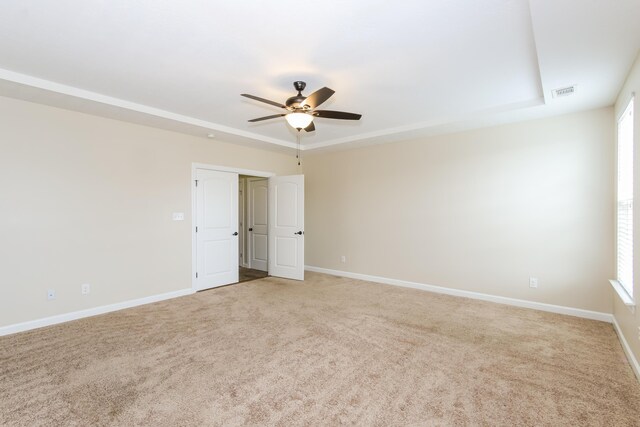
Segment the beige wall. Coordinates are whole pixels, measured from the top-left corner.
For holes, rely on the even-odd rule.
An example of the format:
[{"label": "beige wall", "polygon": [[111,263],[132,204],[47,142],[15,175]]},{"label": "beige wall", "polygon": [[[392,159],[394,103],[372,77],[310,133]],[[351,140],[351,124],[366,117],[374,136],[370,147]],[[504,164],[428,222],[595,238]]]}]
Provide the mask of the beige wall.
[{"label": "beige wall", "polygon": [[[615,118],[619,117],[632,95],[635,91],[634,112],[634,200],[640,200],[640,99],[638,95],[640,91],[640,57],[639,55],[618,97],[615,107]],[[626,340],[635,356],[636,360],[640,361],[640,314],[640,310],[637,306],[635,312],[630,311],[622,302],[616,294],[614,300],[614,315]],[[636,207],[634,214],[634,298],[636,303],[640,303],[640,255],[640,210]]]},{"label": "beige wall", "polygon": [[[613,210],[614,185],[613,108],[605,108],[588,112],[413,141],[331,153],[307,154],[304,166],[306,186],[306,263],[313,266],[384,277],[608,313],[612,313],[612,291],[608,283],[614,271]],[[529,288],[529,276],[539,278],[539,289]],[[347,263],[341,263],[340,255],[346,255]]]},{"label": "beige wall", "polygon": [[[293,156],[232,145],[216,140],[210,140],[0,97],[0,326],[183,289],[191,287],[191,163],[196,162],[274,172],[280,174],[295,173],[297,166]],[[172,222],[171,212],[185,212],[186,221]],[[91,294],[83,297],[79,291],[82,283],[92,284]],[[56,289],[57,300],[46,301],[46,290]]]},{"label": "beige wall", "polygon": [[[306,154],[304,168],[306,179],[306,258],[309,265],[611,313],[613,297],[606,280],[614,276],[613,237],[614,116],[611,108],[578,114],[413,141],[333,153]],[[191,162],[207,163],[286,174],[298,172],[292,156],[228,144],[0,97],[0,326],[187,288],[191,285]],[[616,316],[631,338],[638,319],[616,309]],[[80,296],[80,284],[91,283],[92,295]],[[185,212],[186,222],[171,221],[171,212]],[[57,293],[56,301],[46,301],[46,290],[53,287]],[[528,288],[529,276],[539,277],[539,289]],[[347,263],[340,263],[340,255],[347,255]]]}]

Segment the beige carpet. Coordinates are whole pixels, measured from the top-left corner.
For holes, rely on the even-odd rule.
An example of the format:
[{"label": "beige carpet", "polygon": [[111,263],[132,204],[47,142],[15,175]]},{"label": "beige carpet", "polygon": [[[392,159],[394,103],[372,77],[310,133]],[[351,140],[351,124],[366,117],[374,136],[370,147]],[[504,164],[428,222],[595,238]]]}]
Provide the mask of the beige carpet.
[{"label": "beige carpet", "polygon": [[413,290],[309,273],[305,283],[272,278],[261,279],[146,306],[0,338],[0,425],[49,426],[145,425],[158,426],[219,425],[331,426],[335,425],[394,426],[440,425],[445,426],[635,426],[640,425],[640,389],[610,324]]}]

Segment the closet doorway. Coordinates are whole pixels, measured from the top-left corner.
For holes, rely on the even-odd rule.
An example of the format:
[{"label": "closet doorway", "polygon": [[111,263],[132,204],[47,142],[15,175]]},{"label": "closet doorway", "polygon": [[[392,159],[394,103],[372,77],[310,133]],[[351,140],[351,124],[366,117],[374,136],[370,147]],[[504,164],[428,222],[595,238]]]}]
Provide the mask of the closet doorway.
[{"label": "closet doorway", "polygon": [[193,163],[192,168],[193,189],[192,196],[192,248],[193,288],[197,291],[239,282],[241,268],[252,267],[250,273],[300,280],[304,280],[304,175],[276,176],[272,173]]},{"label": "closet doorway", "polygon": [[240,201],[239,218],[239,227],[241,231],[241,243],[239,247],[239,282],[251,280],[268,276],[268,180],[265,178],[252,176],[240,175],[239,180],[239,197]]}]

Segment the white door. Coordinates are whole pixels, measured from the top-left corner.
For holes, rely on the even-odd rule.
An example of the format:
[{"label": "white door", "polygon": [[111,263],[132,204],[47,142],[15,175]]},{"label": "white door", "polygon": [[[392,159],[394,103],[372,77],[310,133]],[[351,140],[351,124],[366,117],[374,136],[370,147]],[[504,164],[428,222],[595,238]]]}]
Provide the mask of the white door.
[{"label": "white door", "polygon": [[267,220],[268,212],[267,208],[268,200],[268,181],[265,179],[255,180],[251,178],[248,182],[248,191],[249,195],[248,200],[249,226],[248,230],[249,244],[249,264],[250,268],[264,271],[267,271],[268,247],[267,233],[268,235]]},{"label": "white door", "polygon": [[293,175],[291,176],[281,176],[269,178],[268,197],[268,228],[269,254],[268,261],[269,267],[268,271],[271,276],[275,276],[300,280],[304,280],[304,175]]},{"label": "white door", "polygon": [[246,180],[240,177],[239,182],[238,209],[239,210],[238,229],[239,234],[238,239],[239,252],[238,256],[239,260],[239,266],[248,266],[245,248],[247,247],[245,230],[246,214],[247,204],[245,199],[246,187]]},{"label": "white door", "polygon": [[238,256],[238,173],[223,172],[198,169],[196,173],[196,274],[196,289],[201,290],[237,282],[239,273]]}]

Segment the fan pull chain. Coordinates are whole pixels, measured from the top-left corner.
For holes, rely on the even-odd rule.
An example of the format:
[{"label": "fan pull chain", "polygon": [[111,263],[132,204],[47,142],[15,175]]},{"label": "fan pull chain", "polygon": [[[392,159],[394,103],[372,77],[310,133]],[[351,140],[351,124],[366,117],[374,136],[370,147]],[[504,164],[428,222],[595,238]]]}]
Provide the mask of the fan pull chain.
[{"label": "fan pull chain", "polygon": [[296,157],[298,160],[298,166],[302,165],[301,164],[301,160],[300,155],[301,154],[300,147],[300,130],[298,130],[297,137],[297,150]]}]

